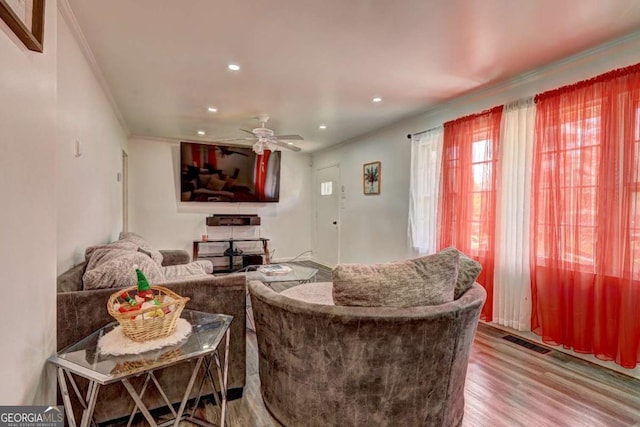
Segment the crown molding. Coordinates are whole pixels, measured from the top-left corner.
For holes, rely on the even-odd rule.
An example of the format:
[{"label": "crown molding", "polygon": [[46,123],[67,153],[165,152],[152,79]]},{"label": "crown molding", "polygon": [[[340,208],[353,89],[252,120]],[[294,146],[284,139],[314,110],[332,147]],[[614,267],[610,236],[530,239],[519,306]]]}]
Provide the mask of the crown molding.
[{"label": "crown molding", "polygon": [[88,64],[109,102],[113,111],[126,135],[129,136],[131,132],[117,104],[110,88],[83,33],[79,24],[67,0],[57,0],[58,10],[64,19],[77,43]]}]

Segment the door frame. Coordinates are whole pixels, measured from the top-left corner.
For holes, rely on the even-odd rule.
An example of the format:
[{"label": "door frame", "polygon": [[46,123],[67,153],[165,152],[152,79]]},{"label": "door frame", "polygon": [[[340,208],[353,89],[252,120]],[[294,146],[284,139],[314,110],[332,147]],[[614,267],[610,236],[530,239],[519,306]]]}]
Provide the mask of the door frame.
[{"label": "door frame", "polygon": [[340,162],[333,162],[314,168],[313,190],[314,198],[313,197],[314,209],[314,222],[313,235],[314,257],[318,260],[315,256],[317,252],[318,232],[318,202],[320,197],[321,197],[319,192],[318,171],[326,168],[335,167],[337,168],[337,180],[336,187],[334,190],[337,197],[337,210],[336,214],[337,222],[337,240],[336,244],[337,246],[336,250],[337,254],[337,263],[339,263],[341,258],[341,199],[342,195],[341,174]]},{"label": "door frame", "polygon": [[122,149],[122,171],[121,175],[122,195],[122,232],[128,232],[129,211],[128,190],[128,155],[126,151]]}]

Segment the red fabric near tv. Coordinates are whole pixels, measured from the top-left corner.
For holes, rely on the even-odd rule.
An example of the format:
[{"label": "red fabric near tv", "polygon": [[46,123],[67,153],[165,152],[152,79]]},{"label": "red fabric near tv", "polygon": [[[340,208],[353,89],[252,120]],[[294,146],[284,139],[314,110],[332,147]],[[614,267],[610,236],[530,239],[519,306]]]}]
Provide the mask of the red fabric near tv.
[{"label": "red fabric near tv", "polygon": [[271,152],[270,150],[264,150],[263,155],[258,155],[256,159],[255,182],[254,181],[255,188],[255,192],[256,196],[260,199],[265,199],[265,184],[267,176],[267,170],[268,162]]}]

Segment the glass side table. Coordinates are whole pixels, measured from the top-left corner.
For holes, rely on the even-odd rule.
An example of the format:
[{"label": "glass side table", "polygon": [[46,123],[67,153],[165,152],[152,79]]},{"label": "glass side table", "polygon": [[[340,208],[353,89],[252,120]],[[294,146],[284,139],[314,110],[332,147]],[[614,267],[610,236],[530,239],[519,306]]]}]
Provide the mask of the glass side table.
[{"label": "glass side table", "polygon": [[[230,327],[233,317],[228,315],[206,313],[185,309],[181,317],[187,320],[192,326],[192,331],[185,341],[175,345],[135,355],[116,356],[99,354],[97,350],[98,339],[117,326],[117,322],[110,323],[78,342],[62,350],[47,360],[57,367],[58,380],[70,427],[77,427],[69,393],[67,379],[84,408],[80,426],[87,427],[93,420],[93,413],[101,386],[121,381],[136,405],[130,417],[130,422],[139,409],[151,426],[158,426],[142,399],[150,379],[154,383],[174,417],[160,426],[172,425],[177,426],[181,420],[186,419],[201,425],[214,425],[205,420],[198,419],[193,416],[199,403],[204,383],[208,378],[213,389],[213,395],[221,411],[220,427],[224,427],[226,419],[228,360],[229,353]],[[177,413],[154,375],[154,371],[189,360],[195,360],[195,365]],[[202,366],[206,370],[191,412],[185,412],[186,406],[197,376]],[[80,392],[73,375],[89,379],[86,402]],[[140,392],[136,391],[129,379],[141,375],[147,376]],[[224,362],[222,366],[218,349],[224,339],[225,345]],[[213,364],[218,377],[219,390],[217,390],[212,371]]]},{"label": "glass side table", "polygon": [[280,264],[270,264],[271,266],[278,265],[287,267],[291,270],[284,274],[265,274],[260,271],[260,267],[267,267],[270,265],[264,266],[257,266],[255,271],[251,271],[247,272],[247,278],[250,280],[259,280],[269,286],[274,283],[283,282],[298,282],[299,284],[315,282],[318,271],[317,269],[295,264],[282,263]]}]

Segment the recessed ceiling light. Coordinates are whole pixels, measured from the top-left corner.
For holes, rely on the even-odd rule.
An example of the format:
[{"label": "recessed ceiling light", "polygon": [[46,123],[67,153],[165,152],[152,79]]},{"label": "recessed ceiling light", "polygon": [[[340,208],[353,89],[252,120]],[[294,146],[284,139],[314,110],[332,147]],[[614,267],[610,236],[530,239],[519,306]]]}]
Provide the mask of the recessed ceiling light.
[{"label": "recessed ceiling light", "polygon": [[375,97],[371,100],[375,103],[378,103],[382,101],[382,98],[380,97]]},{"label": "recessed ceiling light", "polygon": [[236,64],[229,64],[228,67],[229,70],[236,71],[240,70],[240,66]]},{"label": "recessed ceiling light", "polygon": [[202,130],[198,130],[200,131],[197,131],[197,134],[202,136],[206,134],[206,132]]},{"label": "recessed ceiling light", "polygon": [[289,145],[293,145],[295,143],[291,142],[286,143]]},{"label": "recessed ceiling light", "polygon": [[217,108],[213,107],[208,107],[207,109],[208,111],[213,113],[217,112]]},{"label": "recessed ceiling light", "polygon": [[320,129],[326,129],[327,127],[327,126],[323,124],[324,125],[320,125],[319,128]]}]

